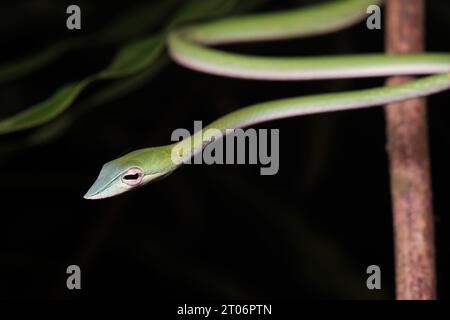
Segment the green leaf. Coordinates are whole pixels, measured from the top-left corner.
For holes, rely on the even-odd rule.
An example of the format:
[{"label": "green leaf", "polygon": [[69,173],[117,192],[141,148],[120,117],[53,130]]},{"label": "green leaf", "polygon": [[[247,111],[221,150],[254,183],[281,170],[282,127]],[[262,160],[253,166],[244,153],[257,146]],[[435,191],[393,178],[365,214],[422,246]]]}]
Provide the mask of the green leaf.
[{"label": "green leaf", "polygon": [[139,88],[156,76],[168,63],[169,59],[164,56],[160,56],[152,66],[144,71],[125,79],[118,80],[101,89],[76,105],[77,106],[48,124],[32,132],[27,138],[23,147],[28,147],[50,142],[54,140],[70,127],[77,117],[96,107],[106,104],[120,97],[122,97]]},{"label": "green leaf", "polygon": [[105,79],[128,76],[144,69],[151,65],[161,53],[164,47],[166,38],[165,36],[157,35],[158,36],[149,37],[140,41],[134,42],[122,48],[115,57],[109,67],[99,74],[100,78]]},{"label": "green leaf", "polygon": [[57,90],[52,96],[43,102],[37,104],[15,115],[0,122],[0,134],[7,133],[33,127],[53,119],[69,106],[74,101],[77,96],[89,83],[93,81],[93,78],[87,78],[81,81],[70,83]]},{"label": "green leaf", "polygon": [[79,50],[107,44],[111,44],[124,41],[140,34],[144,31],[154,28],[167,13],[171,9],[182,0],[167,0],[154,3],[149,3],[131,8],[128,12],[123,13],[118,19],[114,19],[111,23],[92,35],[69,40],[65,40],[49,46],[41,51],[0,65],[0,83],[14,80],[24,76],[44,67],[53,62],[71,50]]},{"label": "green leaf", "polygon": [[201,18],[205,19],[219,15],[224,15],[231,12],[238,0],[192,0],[181,7],[168,24],[167,28],[158,34],[133,42],[120,49],[116,56],[107,68],[97,74],[92,75],[80,81],[68,84],[57,90],[50,98],[6,119],[0,120],[0,135],[38,126],[53,119],[69,107],[86,86],[96,80],[101,79],[109,79],[128,76],[141,72],[153,65],[163,50],[167,35],[173,27],[176,27],[179,23],[183,23]]}]

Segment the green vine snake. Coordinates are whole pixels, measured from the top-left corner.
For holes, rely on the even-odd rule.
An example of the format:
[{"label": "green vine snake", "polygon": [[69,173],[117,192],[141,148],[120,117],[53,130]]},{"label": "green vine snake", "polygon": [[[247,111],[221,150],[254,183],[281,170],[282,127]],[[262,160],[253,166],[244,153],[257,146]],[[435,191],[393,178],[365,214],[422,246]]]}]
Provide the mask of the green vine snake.
[{"label": "green vine snake", "polygon": [[[184,66],[195,70],[212,74],[249,79],[268,80],[291,80],[330,79],[403,75],[428,75],[400,85],[352,91],[290,98],[260,103],[242,108],[223,116],[189,138],[169,145],[140,149],[127,154],[104,165],[97,179],[85,195],[85,199],[99,199],[115,196],[166,176],[204,148],[205,143],[196,138],[209,128],[221,130],[241,128],[272,120],[317,113],[378,106],[411,98],[425,96],[450,89],[450,53],[429,53],[394,55],[380,54],[371,54],[288,58],[252,56],[224,52],[208,46],[227,43],[274,40],[317,35],[339,30],[357,23],[367,17],[367,9],[370,5],[382,4],[382,0],[335,0],[330,2],[299,9],[226,18],[219,20],[185,27],[172,31],[168,39],[168,50],[172,59]],[[173,159],[173,149],[177,157]]]}]

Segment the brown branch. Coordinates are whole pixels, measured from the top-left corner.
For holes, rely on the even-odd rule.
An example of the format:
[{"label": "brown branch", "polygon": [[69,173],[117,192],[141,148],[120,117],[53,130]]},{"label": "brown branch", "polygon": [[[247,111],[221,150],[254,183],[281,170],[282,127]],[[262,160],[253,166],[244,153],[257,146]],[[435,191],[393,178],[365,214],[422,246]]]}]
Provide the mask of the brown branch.
[{"label": "brown branch", "polygon": [[[387,151],[389,155],[390,169],[390,180],[393,211],[396,273],[396,299],[436,299],[434,232],[432,206],[432,193],[431,189],[428,150],[426,103],[424,99],[415,99],[399,103],[391,104],[385,107],[387,126]],[[422,51],[424,42],[424,0],[388,0],[386,10],[386,49],[388,53],[401,53]],[[391,77],[387,83],[391,85],[408,81],[409,77]]]}]

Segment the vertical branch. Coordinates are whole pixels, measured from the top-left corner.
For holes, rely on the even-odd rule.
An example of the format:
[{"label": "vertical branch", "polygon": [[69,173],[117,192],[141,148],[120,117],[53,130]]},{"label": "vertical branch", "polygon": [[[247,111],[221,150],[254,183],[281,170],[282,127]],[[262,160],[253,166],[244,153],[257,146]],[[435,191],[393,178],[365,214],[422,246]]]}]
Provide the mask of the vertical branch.
[{"label": "vertical branch", "polygon": [[[393,207],[393,215],[395,250],[396,278],[396,299],[436,299],[436,292],[434,238],[434,232],[432,206],[432,195],[430,177],[430,167],[428,153],[426,103],[424,99],[414,99],[407,101],[388,105],[385,109],[385,113],[387,124],[387,150],[389,157],[391,194]],[[424,44],[424,0],[388,0],[386,10],[386,49],[388,53],[401,53],[422,51]],[[393,77],[387,80],[388,85],[398,84],[409,80],[409,77]]]}]

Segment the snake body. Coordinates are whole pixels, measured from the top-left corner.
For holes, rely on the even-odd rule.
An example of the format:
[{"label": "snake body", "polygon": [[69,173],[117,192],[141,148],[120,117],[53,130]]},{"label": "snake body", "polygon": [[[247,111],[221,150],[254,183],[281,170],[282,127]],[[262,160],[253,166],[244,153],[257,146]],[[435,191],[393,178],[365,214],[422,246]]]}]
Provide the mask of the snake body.
[{"label": "snake body", "polygon": [[[104,165],[97,179],[84,197],[88,199],[99,199],[114,196],[167,176],[192,156],[202,151],[205,145],[201,138],[205,130],[213,128],[224,132],[228,129],[241,128],[273,120],[316,113],[371,107],[416,97],[422,97],[450,89],[450,53],[429,53],[393,55],[381,54],[360,54],[333,56],[303,57],[266,57],[237,54],[219,50],[208,46],[229,43],[286,39],[316,35],[339,30],[358,22],[367,16],[367,9],[370,5],[381,4],[382,0],[334,0],[333,2],[292,10],[228,18],[181,28],[172,32],[168,39],[169,53],[173,60],[186,67],[199,71],[217,75],[256,80],[310,80],[373,77],[397,75],[428,75],[400,85],[344,92],[323,94],[290,98],[260,103],[236,110],[216,120],[193,136],[176,143],[164,146],[141,149],[127,154]],[[174,150],[179,159],[173,159]]]}]

